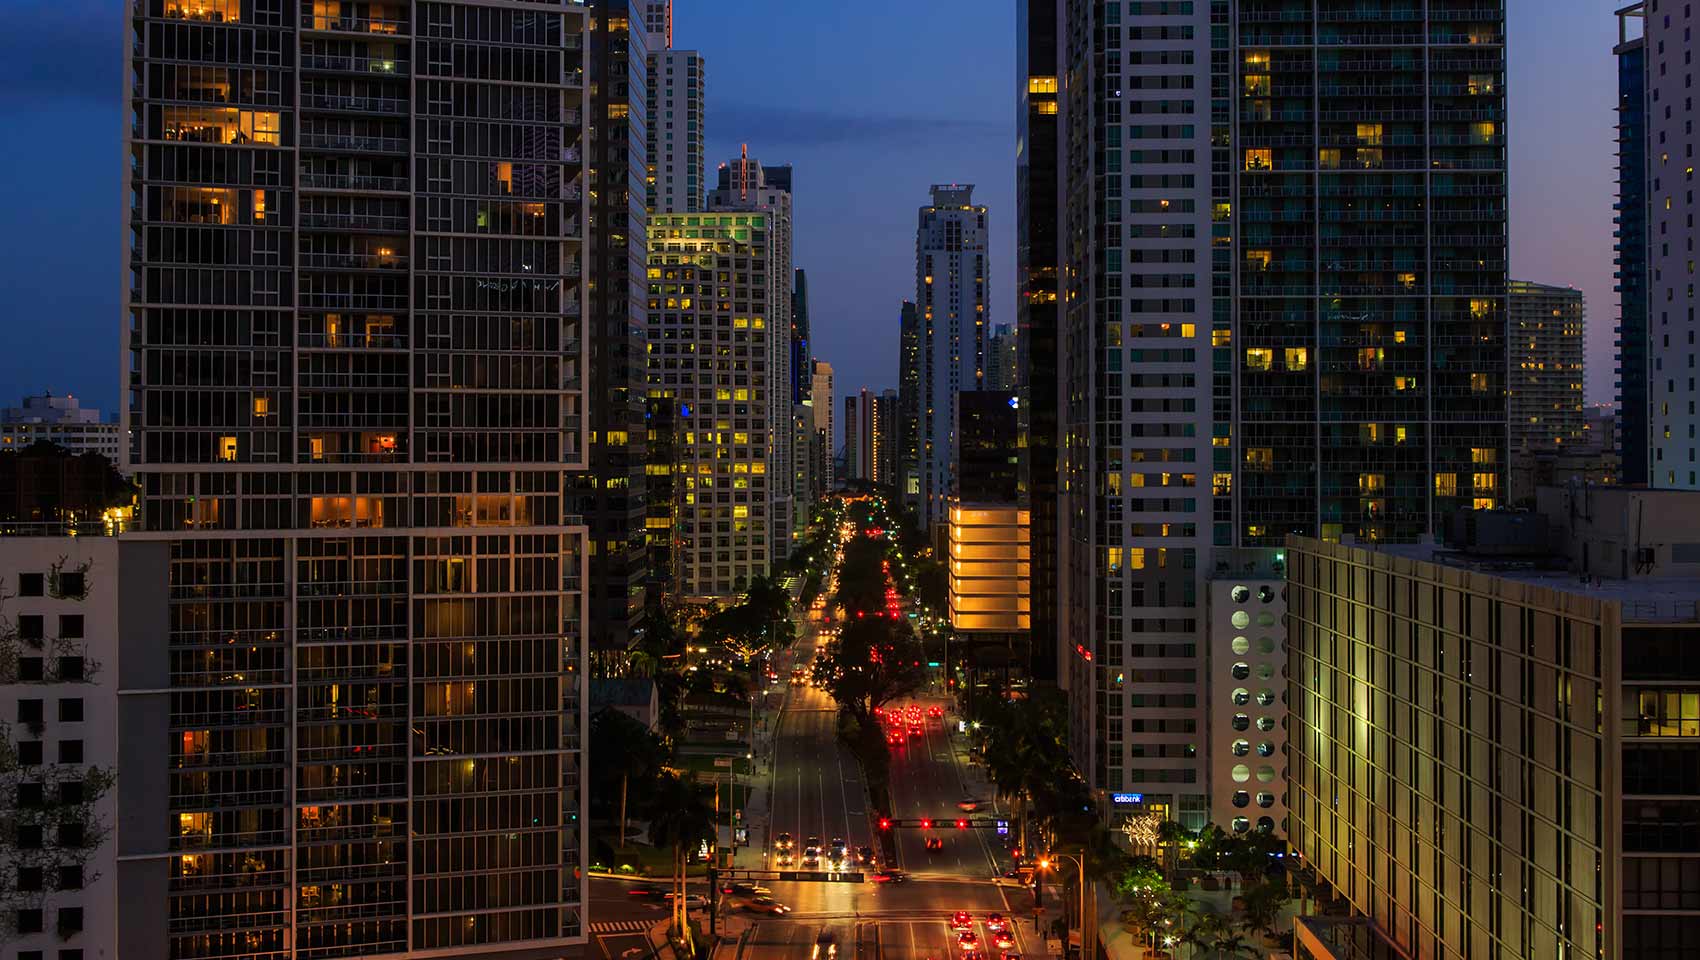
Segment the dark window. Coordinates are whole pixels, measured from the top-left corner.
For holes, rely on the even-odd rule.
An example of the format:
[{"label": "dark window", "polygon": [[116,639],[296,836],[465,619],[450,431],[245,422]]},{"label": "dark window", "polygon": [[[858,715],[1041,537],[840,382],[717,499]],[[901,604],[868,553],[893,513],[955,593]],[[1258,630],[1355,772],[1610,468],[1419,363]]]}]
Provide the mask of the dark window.
[{"label": "dark window", "polygon": [[20,699],[18,703],[18,712],[17,721],[24,724],[39,725],[44,722],[44,702],[39,699]]},{"label": "dark window", "polygon": [[84,802],[85,793],[83,782],[73,780],[60,783],[59,788],[59,798],[62,805],[75,805]]},{"label": "dark window", "polygon": [[44,678],[44,660],[40,657],[20,657],[18,663],[19,682],[41,682]]},{"label": "dark window", "polygon": [[78,739],[74,740],[59,740],[59,762],[66,764],[79,764],[83,762],[83,740]]},{"label": "dark window", "polygon": [[20,951],[17,955],[18,960],[43,960],[43,951]]},{"label": "dark window", "polygon": [[84,826],[79,823],[62,823],[58,826],[57,837],[57,846],[64,848],[69,848],[73,849],[82,847],[84,842]]},{"label": "dark window", "polygon": [[83,875],[83,867],[79,865],[60,866],[57,888],[61,890],[75,890],[80,889],[84,886]]},{"label": "dark window", "polygon": [[63,907],[58,910],[57,921],[57,931],[60,936],[66,936],[83,930],[83,909],[79,907]]},{"label": "dark window", "polygon": [[43,742],[38,740],[19,741],[17,752],[20,765],[27,766],[40,766],[43,761]]},{"label": "dark window", "polygon": [[21,573],[19,577],[19,595],[26,597],[40,597],[45,595],[45,576],[41,573]]},{"label": "dark window", "polygon": [[63,639],[82,639],[84,635],[84,615],[66,615],[59,616],[59,636]]},{"label": "dark window", "polygon": [[19,933],[42,933],[43,918],[41,909],[18,909],[16,916],[16,928]]},{"label": "dark window", "polygon": [[33,645],[39,647],[45,636],[44,620],[41,615],[31,614],[25,614],[18,617],[18,626],[20,639]]},{"label": "dark window", "polygon": [[17,888],[22,891],[38,891],[42,889],[43,879],[43,870],[39,867],[32,866],[28,867],[18,867]]},{"label": "dark window", "polygon": [[73,949],[63,949],[59,950],[57,956],[58,960],[83,960],[84,951],[78,947]]},{"label": "dark window", "polygon": [[62,722],[82,722],[84,718],[84,703],[82,698],[61,698],[58,703],[58,719]]},{"label": "dark window", "polygon": [[81,682],[84,678],[84,659],[79,656],[60,656],[58,660],[58,679],[62,682]]},{"label": "dark window", "polygon": [[22,782],[17,785],[17,803],[20,808],[31,809],[41,807],[44,803],[44,785],[40,782]]},{"label": "dark window", "polygon": [[16,827],[17,845],[20,849],[40,849],[42,845],[42,827],[37,824],[21,824]]},{"label": "dark window", "polygon": [[80,571],[61,571],[56,575],[57,595],[64,597],[81,597],[85,591],[85,574]]}]

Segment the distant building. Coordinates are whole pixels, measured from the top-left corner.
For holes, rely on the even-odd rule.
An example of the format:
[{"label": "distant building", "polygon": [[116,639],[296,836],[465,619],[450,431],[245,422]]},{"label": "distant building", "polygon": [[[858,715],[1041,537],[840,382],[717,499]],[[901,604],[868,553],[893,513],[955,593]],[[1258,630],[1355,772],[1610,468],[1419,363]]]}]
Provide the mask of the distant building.
[{"label": "distant building", "polygon": [[20,449],[42,441],[52,442],[74,453],[92,452],[100,454],[120,465],[122,427],[116,419],[104,419],[99,409],[83,407],[73,395],[56,396],[48,393],[23,397],[22,406],[5,408],[0,413],[0,449]]},{"label": "distant building", "polygon": [[897,391],[888,388],[873,398],[874,427],[873,450],[875,467],[874,474],[876,482],[884,486],[896,487],[898,480],[898,453],[899,405]]},{"label": "distant building", "polygon": [[705,188],[705,143],[704,114],[706,71],[705,59],[698,51],[673,49],[669,40],[648,53],[648,153],[649,167],[647,204],[651,213],[687,213],[703,211]]},{"label": "distant building", "polygon": [[[809,315],[806,271],[801,268],[795,268],[791,301],[791,352],[790,371],[792,383],[792,403],[797,404],[805,402],[809,397],[812,386],[812,372],[810,366],[811,329]],[[786,190],[790,190],[788,177]]]},{"label": "distant building", "polygon": [[857,394],[845,397],[845,460],[848,479],[883,485],[895,483],[893,457],[894,447],[891,432],[896,405],[895,391],[887,391],[891,398],[874,394],[864,387]]},{"label": "distant building", "polygon": [[1007,323],[996,326],[989,338],[985,366],[985,389],[997,391],[1016,391],[1018,382],[1017,336],[1015,327]]},{"label": "distant building", "polygon": [[1447,546],[1330,544],[1299,536],[1288,539],[1288,840],[1306,867],[1410,957],[1472,957],[1494,953],[1483,938],[1494,938],[1520,957],[1683,957],[1700,939],[1700,916],[1688,907],[1700,886],[1700,848],[1692,841],[1693,797],[1700,792],[1700,659],[1692,654],[1700,638],[1700,492],[1545,488],[1536,514],[1460,513]]},{"label": "distant building", "polygon": [[817,499],[826,492],[836,488],[838,478],[835,461],[834,387],[833,370],[829,363],[815,359],[811,361],[811,399],[817,448],[812,451],[817,460],[815,474]]},{"label": "distant building", "polygon": [[972,184],[933,185],[930,203],[919,209],[916,243],[916,301],[919,318],[918,416],[919,420],[919,522],[923,530],[944,518],[945,505],[953,490],[951,472],[956,461],[957,398],[960,393],[983,388],[990,315],[987,207],[974,204]]},{"label": "distant building", "polygon": [[1513,280],[1509,285],[1508,310],[1512,351],[1509,398],[1509,442],[1513,457],[1574,447],[1582,441],[1584,422],[1584,383],[1585,311],[1583,293],[1577,289]]},{"label": "distant building", "polygon": [[980,390],[960,393],[952,431],[957,437],[957,461],[950,471],[956,482],[945,517],[939,522],[947,556],[951,624],[961,644],[953,643],[953,656],[969,669],[969,683],[976,683],[977,671],[991,671],[1001,675],[1025,675],[1030,656],[1027,646],[1031,617],[1030,558],[1030,511],[1018,498],[1018,458],[1012,442],[1016,432],[1016,397],[1012,392]]},{"label": "distant building", "polygon": [[868,429],[867,420],[871,417],[864,412],[862,400],[867,394],[864,387],[860,394],[848,395],[844,398],[844,441],[843,445],[844,479],[848,482],[868,480],[871,455],[865,452]]},{"label": "distant building", "polygon": [[1652,482],[1651,417],[1653,394],[1649,292],[1649,230],[1651,198],[1648,179],[1649,121],[1647,48],[1643,31],[1645,4],[1634,3],[1617,10],[1618,41],[1613,50],[1618,65],[1617,146],[1618,191],[1614,209],[1615,290],[1619,293],[1616,370],[1616,402],[1623,420],[1620,444],[1624,482],[1634,485]]},{"label": "distant building", "polygon": [[645,9],[646,33],[651,38],[649,46],[653,49],[670,49],[673,45],[673,0],[643,0]]},{"label": "distant building", "polygon": [[975,390],[962,392],[958,397],[957,420],[951,428],[957,437],[957,460],[951,470],[955,485],[952,493],[961,503],[1015,503],[1019,493],[1019,457],[1013,441],[1017,434],[1017,395],[1008,391]]},{"label": "distant building", "polygon": [[[7,812],[7,954],[13,957],[117,957],[137,929],[120,921],[126,900],[134,901],[144,879],[119,866],[119,856],[144,851],[157,824],[185,817],[159,789],[158,754],[169,745],[181,776],[205,776],[218,750],[205,730],[168,731],[167,660],[160,653],[169,646],[171,544],[91,534],[86,530],[41,528],[50,535],[22,536],[10,528],[0,540],[0,580],[7,588],[3,612],[14,641],[12,655],[0,663],[0,716],[8,727]],[[165,956],[162,942],[142,955]]]},{"label": "distant building", "polygon": [[670,593],[675,589],[678,575],[678,523],[685,485],[680,475],[681,424],[689,421],[682,416],[677,391],[651,387],[651,395],[646,399],[645,436],[650,458],[646,466],[645,534],[647,562],[652,590],[658,593]]},{"label": "distant building", "polygon": [[646,730],[655,731],[659,722],[659,699],[655,681],[646,677],[616,677],[612,678],[593,678],[590,682],[590,712],[594,714],[603,709],[611,709],[626,715],[644,726]]},{"label": "distant building", "polygon": [[921,338],[920,315],[914,302],[904,301],[900,309],[898,416],[895,433],[897,438],[897,484],[901,500],[907,510],[918,510],[919,500],[921,460],[920,419],[920,361]]}]

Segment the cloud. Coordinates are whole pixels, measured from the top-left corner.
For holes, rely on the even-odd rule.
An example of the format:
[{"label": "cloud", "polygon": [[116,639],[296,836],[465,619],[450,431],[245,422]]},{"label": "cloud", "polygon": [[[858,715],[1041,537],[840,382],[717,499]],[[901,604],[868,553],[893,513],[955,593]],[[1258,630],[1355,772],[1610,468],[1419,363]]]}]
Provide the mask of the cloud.
[{"label": "cloud", "polygon": [[856,116],[837,112],[735,103],[715,106],[711,119],[717,135],[722,131],[733,131],[739,140],[808,147],[888,141],[935,142],[943,136],[1002,138],[1007,132],[1000,124],[977,120],[887,115]]},{"label": "cloud", "polygon": [[114,106],[121,100],[122,36],[128,25],[115,0],[27,0],[7,14],[8,28],[0,34],[0,103],[46,103],[72,101],[95,101]]}]

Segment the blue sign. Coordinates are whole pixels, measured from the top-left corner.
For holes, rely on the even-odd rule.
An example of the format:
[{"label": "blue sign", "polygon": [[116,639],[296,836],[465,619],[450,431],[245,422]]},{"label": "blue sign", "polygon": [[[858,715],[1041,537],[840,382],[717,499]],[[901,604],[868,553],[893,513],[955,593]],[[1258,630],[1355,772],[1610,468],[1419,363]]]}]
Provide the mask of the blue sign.
[{"label": "blue sign", "polygon": [[690,406],[687,404],[681,404],[680,413],[683,418],[688,418],[692,415]]},{"label": "blue sign", "polygon": [[1138,793],[1117,793],[1112,795],[1112,803],[1116,805],[1137,805],[1143,803],[1143,795]]},{"label": "blue sign", "polygon": [[996,832],[1000,835],[1008,835],[1009,831],[1009,822],[1006,820],[996,820]]},{"label": "blue sign", "polygon": [[1013,396],[1008,399],[1008,405],[1012,408],[1019,408],[1019,397]]}]

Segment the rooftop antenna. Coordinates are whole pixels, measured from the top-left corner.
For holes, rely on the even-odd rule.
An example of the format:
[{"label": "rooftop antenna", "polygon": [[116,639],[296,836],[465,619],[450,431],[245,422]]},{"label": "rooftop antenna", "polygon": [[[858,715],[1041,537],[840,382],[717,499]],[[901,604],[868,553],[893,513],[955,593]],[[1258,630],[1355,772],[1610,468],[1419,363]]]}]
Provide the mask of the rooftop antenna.
[{"label": "rooftop antenna", "polygon": [[739,177],[740,189],[740,200],[747,200],[749,184],[748,175],[748,145],[744,142],[741,146],[741,153]]}]

